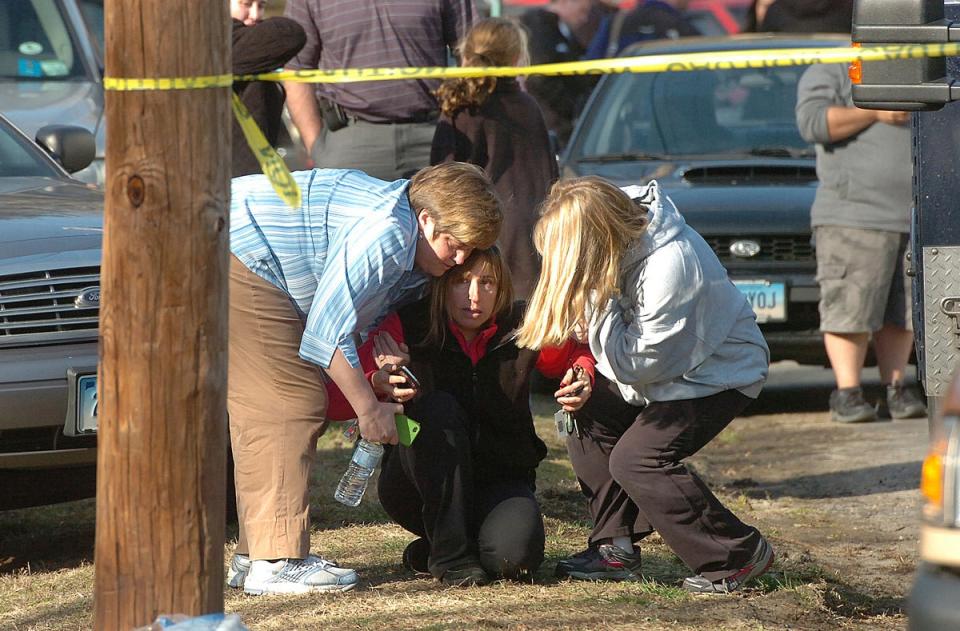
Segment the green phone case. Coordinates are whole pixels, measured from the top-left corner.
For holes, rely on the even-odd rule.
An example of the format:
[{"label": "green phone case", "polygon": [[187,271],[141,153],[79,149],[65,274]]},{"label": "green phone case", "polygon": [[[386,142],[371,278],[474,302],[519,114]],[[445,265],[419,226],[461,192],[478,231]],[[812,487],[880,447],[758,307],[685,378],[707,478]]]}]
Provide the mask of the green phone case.
[{"label": "green phone case", "polygon": [[420,424],[416,421],[403,414],[396,414],[395,419],[399,442],[401,445],[409,447],[418,435],[420,428]]}]

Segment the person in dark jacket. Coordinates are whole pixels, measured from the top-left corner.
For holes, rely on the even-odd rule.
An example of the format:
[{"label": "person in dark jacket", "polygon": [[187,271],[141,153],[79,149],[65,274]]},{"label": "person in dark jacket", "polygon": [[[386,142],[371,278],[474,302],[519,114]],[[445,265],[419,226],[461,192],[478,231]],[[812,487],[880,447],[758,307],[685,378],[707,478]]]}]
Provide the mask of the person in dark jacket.
[{"label": "person in dark jacket", "polygon": [[774,32],[810,33],[825,32],[850,33],[852,28],[853,0],[777,0],[769,6],[757,31]]},{"label": "person in dark jacket", "polygon": [[[419,397],[405,406],[406,414],[421,423],[421,431],[411,447],[387,447],[377,488],[383,509],[399,524],[418,536],[403,553],[404,566],[416,572],[430,573],[448,585],[474,585],[487,583],[490,577],[523,578],[533,574],[544,558],[544,530],[542,516],[534,495],[536,468],[546,454],[546,447],[536,434],[528,403],[530,374],[535,367],[551,376],[565,375],[555,397],[566,410],[578,410],[590,396],[593,361],[585,347],[571,342],[543,353],[519,350],[510,337],[522,316],[522,303],[512,304],[509,273],[496,248],[475,252],[467,262],[454,268],[435,284],[431,298],[399,310],[402,332],[410,346],[410,367],[421,383]],[[584,375],[575,379],[574,367]]]},{"label": "person in dark jacket", "polygon": [[[306,41],[306,36],[301,26],[292,19],[278,17],[262,20],[262,0],[231,0],[232,32],[232,70],[234,74],[254,74],[272,71],[281,67],[301,49]],[[255,81],[251,82],[234,82],[233,88],[272,147],[276,147],[283,129],[281,117],[284,104],[283,88],[276,82]],[[232,178],[261,172],[261,167],[247,143],[239,124],[234,120],[232,124]]]},{"label": "person in dark jacket", "polygon": [[[527,29],[529,36],[531,64],[540,64],[579,61],[586,52],[586,44],[580,42],[574,34],[591,18],[591,0],[552,0],[545,8],[532,9],[521,15],[521,23]],[[526,87],[541,107],[549,130],[555,133],[560,144],[565,144],[571,135],[574,122],[596,82],[596,77],[588,75],[566,76],[530,76],[526,82]]]},{"label": "person in dark jacket", "polygon": [[677,39],[681,37],[697,36],[701,33],[690,23],[685,14],[688,0],[646,0],[630,10],[623,10],[606,17],[592,40],[584,57],[586,59],[597,59],[617,56],[623,50],[634,43],[660,39]]},{"label": "person in dark jacket", "polygon": [[[537,218],[537,208],[558,176],[556,157],[552,151],[544,118],[536,101],[522,90],[515,78],[482,77],[447,80],[437,91],[442,113],[432,143],[431,164],[449,161],[469,162],[481,166],[492,180],[503,204],[504,221],[499,243],[513,278],[515,297],[524,300],[532,290],[539,275],[539,258],[532,245],[532,230]],[[525,65],[528,58],[524,31],[510,20],[492,17],[474,24],[458,48],[461,66],[500,66]]]}]

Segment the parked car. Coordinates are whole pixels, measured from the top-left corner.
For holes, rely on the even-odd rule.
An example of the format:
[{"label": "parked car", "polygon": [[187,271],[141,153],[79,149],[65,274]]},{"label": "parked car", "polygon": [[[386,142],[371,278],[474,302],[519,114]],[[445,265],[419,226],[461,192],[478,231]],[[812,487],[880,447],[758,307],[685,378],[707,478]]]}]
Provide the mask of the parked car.
[{"label": "parked car", "polygon": [[[99,290],[103,195],[89,185],[70,178],[66,172],[83,170],[95,156],[95,141],[87,129],[48,125],[37,132],[46,152],[0,116],[0,489],[0,510],[92,496],[95,492],[93,464],[96,456],[96,381]],[[42,477],[47,483],[35,482]]]},{"label": "parked car", "polygon": [[958,370],[938,413],[940,418],[930,426],[934,432],[933,445],[922,467],[921,490],[925,500],[920,535],[920,562],[909,598],[909,628],[913,631],[960,631],[960,536],[960,370]]},{"label": "parked car", "polygon": [[[607,75],[599,82],[575,128],[562,160],[564,176],[600,175],[621,185],[644,183],[656,179],[691,224],[713,248],[733,280],[749,298],[775,359],[792,359],[806,363],[825,363],[819,325],[815,252],[811,243],[810,212],[817,185],[814,148],[800,137],[795,120],[796,87],[805,66],[769,68]],[[761,49],[837,46],[849,43],[845,37],[809,36],[738,35],[727,38],[695,38],[639,44],[625,50],[623,56],[674,54]]]},{"label": "parked car", "polygon": [[39,129],[55,120],[86,128],[95,135],[97,151],[93,163],[75,174],[75,178],[102,186],[104,175],[103,161],[105,150],[104,121],[103,58],[76,0],[3,0],[0,4],[0,111],[28,136],[33,137]]}]

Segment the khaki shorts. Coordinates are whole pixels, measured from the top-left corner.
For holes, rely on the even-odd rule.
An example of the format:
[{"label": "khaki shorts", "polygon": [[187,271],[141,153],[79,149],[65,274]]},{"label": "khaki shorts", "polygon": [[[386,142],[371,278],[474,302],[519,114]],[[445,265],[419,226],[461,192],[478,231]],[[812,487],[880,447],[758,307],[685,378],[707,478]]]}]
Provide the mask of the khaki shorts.
[{"label": "khaki shorts", "polygon": [[912,331],[912,281],[905,273],[904,259],[909,235],[895,232],[834,226],[820,226],[815,228],[815,238],[817,265],[817,278],[821,293],[819,307],[821,331],[840,334],[871,333],[888,324]]}]

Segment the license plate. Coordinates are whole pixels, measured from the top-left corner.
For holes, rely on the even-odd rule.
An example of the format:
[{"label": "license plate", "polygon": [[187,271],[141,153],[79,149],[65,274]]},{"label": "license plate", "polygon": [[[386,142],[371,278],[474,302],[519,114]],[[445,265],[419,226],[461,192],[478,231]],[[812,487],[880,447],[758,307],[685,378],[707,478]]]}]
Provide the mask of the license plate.
[{"label": "license plate", "polygon": [[78,434],[97,432],[98,420],[97,375],[79,375],[76,381],[76,426]]},{"label": "license plate", "polygon": [[747,298],[757,317],[757,323],[774,322],[782,322],[787,320],[786,303],[786,293],[785,284],[781,282],[759,281],[734,281],[734,283]]}]

